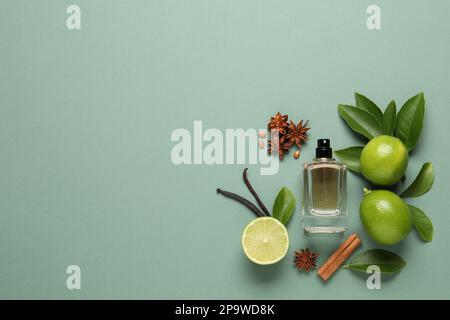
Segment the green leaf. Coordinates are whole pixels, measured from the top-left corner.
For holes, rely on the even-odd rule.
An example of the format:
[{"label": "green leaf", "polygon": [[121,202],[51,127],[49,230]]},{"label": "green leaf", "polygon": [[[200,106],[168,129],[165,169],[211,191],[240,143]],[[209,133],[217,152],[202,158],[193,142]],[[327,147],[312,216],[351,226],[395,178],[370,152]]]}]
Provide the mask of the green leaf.
[{"label": "green leaf", "polygon": [[360,165],[360,155],[363,149],[363,147],[359,146],[353,146],[355,147],[351,147],[344,149],[334,151],[334,152],[338,159],[340,159],[347,167],[355,172],[359,173]]},{"label": "green leaf", "polygon": [[393,136],[396,122],[396,106],[395,101],[392,100],[387,107],[383,115],[383,132],[388,135]]},{"label": "green leaf", "polygon": [[277,219],[286,226],[291,217],[296,205],[296,201],[294,196],[292,192],[287,188],[283,187],[279,192],[275,200],[272,213],[273,217]]},{"label": "green leaf", "polygon": [[351,106],[345,105],[338,105],[338,113],[345,121],[349,125],[352,130],[364,136],[369,140],[383,133],[381,126],[375,118],[369,113],[359,108]]},{"label": "green leaf", "polygon": [[357,107],[366,111],[372,115],[377,121],[381,126],[383,122],[383,114],[379,107],[372,101],[363,95],[355,92],[355,97],[356,105]]},{"label": "green leaf", "polygon": [[380,268],[380,272],[385,274],[394,273],[398,272],[406,266],[406,263],[401,257],[394,253],[386,250],[380,249],[372,249],[364,252],[353,258],[349,264],[342,266],[345,268],[361,272],[366,272],[368,267],[372,265],[376,265]]},{"label": "green leaf", "polygon": [[409,205],[412,217],[413,223],[418,233],[420,238],[424,241],[431,242],[433,238],[433,226],[431,221],[423,211],[415,206]]},{"label": "green leaf", "polygon": [[422,130],[425,110],[425,100],[424,95],[425,94],[421,93],[409,99],[402,107],[399,112],[397,116],[395,131],[396,136],[403,142],[409,151],[413,149],[416,145]]},{"label": "green leaf", "polygon": [[417,197],[421,196],[431,189],[434,181],[434,173],[431,161],[422,165],[422,167],[419,173],[415,179],[411,184],[400,196],[404,198]]}]

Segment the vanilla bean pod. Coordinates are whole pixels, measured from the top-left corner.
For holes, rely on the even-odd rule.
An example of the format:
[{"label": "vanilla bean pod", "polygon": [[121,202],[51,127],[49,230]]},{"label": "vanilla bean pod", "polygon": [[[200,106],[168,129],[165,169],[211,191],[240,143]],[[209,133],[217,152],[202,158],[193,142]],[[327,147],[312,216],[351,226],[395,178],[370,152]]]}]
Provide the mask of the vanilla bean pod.
[{"label": "vanilla bean pod", "polygon": [[247,174],[248,168],[245,168],[243,172],[243,179],[248,189],[255,199],[262,210],[264,212],[266,216],[270,216],[270,214],[269,212],[261,200],[256,192],[253,188],[249,180],[248,181],[248,176]]},{"label": "vanilla bean pod", "polygon": [[267,216],[257,208],[253,203],[246,199],[234,193],[223,190],[219,188],[217,188],[216,192],[226,197],[234,200],[240,203],[245,206],[259,217],[262,217]]}]

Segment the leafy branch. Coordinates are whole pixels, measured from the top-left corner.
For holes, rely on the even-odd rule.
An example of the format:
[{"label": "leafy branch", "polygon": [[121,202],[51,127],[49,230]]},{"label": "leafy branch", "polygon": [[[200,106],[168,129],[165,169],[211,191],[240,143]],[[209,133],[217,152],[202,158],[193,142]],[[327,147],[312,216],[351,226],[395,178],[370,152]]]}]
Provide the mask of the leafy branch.
[{"label": "leafy branch", "polygon": [[[402,106],[398,112],[395,101],[391,100],[383,112],[377,104],[365,96],[359,93],[355,93],[355,106],[347,105],[342,104],[338,105],[338,113],[346,123],[353,131],[369,140],[381,135],[387,135],[395,137],[401,140],[409,152],[415,148],[419,140],[422,131],[425,112],[425,98],[422,92],[408,99]],[[434,181],[434,173],[432,164],[427,161],[422,167],[419,173],[415,179],[399,196],[406,198],[417,197],[421,196],[430,190]],[[431,241],[433,236],[433,226],[431,221],[421,209],[410,205],[410,209],[414,225],[421,239],[425,241]],[[360,173],[360,157],[364,146],[354,146],[335,151],[336,157],[342,161],[351,170],[356,173]]]}]

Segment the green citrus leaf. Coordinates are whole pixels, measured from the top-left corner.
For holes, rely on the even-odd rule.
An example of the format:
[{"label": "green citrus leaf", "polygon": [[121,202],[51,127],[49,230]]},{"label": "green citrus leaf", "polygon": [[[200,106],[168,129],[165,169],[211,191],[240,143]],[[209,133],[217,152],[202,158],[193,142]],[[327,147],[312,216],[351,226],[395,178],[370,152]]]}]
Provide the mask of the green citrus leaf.
[{"label": "green citrus leaf", "polygon": [[359,108],[351,106],[345,105],[338,105],[338,113],[350,127],[354,131],[364,136],[369,140],[379,135],[382,135],[382,130],[381,126],[375,118],[369,113]]},{"label": "green citrus leaf", "polygon": [[418,197],[430,190],[433,184],[434,180],[434,173],[431,161],[422,165],[422,167],[419,173],[415,179],[412,183],[400,196],[404,198]]},{"label": "green citrus leaf", "polygon": [[381,126],[383,122],[383,114],[379,107],[372,101],[363,95],[355,92],[355,97],[356,105],[357,107],[366,111],[372,115],[377,121]]},{"label": "green citrus leaf", "polygon": [[350,269],[356,271],[362,272],[366,272],[368,267],[372,265],[376,265],[380,268],[380,272],[385,274],[394,273],[398,272],[406,266],[406,263],[401,257],[394,253],[386,250],[380,249],[372,249],[364,252],[353,258],[349,264],[343,266],[343,268]]},{"label": "green citrus leaf", "polygon": [[424,241],[431,242],[433,238],[433,226],[431,221],[423,211],[415,206],[409,205],[412,217],[413,223],[418,233],[420,238]]},{"label": "green citrus leaf", "polygon": [[351,147],[344,149],[334,151],[335,154],[337,158],[343,162],[348,168],[355,172],[359,173],[360,165],[360,156],[363,149],[363,147],[359,146],[353,146],[355,147]]},{"label": "green citrus leaf", "polygon": [[387,107],[383,115],[383,132],[388,135],[393,136],[396,122],[396,106],[395,101],[392,100]]},{"label": "green citrus leaf", "polygon": [[421,133],[422,129],[425,110],[425,99],[423,93],[419,93],[419,94],[409,99],[402,107],[399,112],[397,116],[395,131],[396,136],[403,142],[409,151],[413,149],[416,145]]},{"label": "green citrus leaf", "polygon": [[286,226],[291,217],[296,205],[296,201],[294,196],[292,192],[287,188],[283,187],[279,192],[275,200],[272,213],[273,217],[277,219]]}]

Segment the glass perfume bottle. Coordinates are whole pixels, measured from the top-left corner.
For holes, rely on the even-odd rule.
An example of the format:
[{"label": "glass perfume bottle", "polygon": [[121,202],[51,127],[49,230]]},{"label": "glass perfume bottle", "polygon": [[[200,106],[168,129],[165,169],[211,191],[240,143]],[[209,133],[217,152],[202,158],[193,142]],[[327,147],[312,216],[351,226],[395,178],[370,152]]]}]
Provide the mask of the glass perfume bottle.
[{"label": "glass perfume bottle", "polygon": [[345,165],[338,161],[332,158],[332,150],[329,139],[319,139],[317,142],[316,157],[312,162],[304,164],[303,179],[304,177],[302,223],[303,227],[306,232],[315,233],[339,233],[344,232],[347,228],[346,195],[346,175],[347,169]]}]

